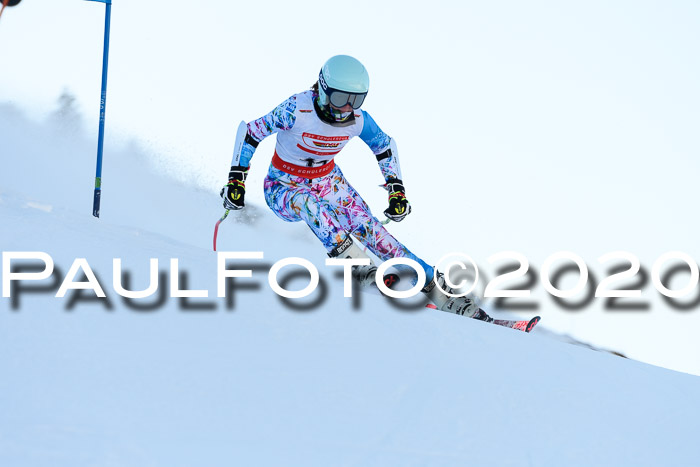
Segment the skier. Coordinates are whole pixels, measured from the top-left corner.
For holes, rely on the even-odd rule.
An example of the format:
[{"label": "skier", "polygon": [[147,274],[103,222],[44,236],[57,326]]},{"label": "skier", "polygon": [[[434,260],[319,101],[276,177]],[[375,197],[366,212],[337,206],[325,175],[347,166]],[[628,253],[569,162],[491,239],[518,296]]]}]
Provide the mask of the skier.
[{"label": "skier", "polygon": [[[369,91],[369,76],[364,66],[355,58],[345,55],[338,55],[329,59],[323,66],[312,88],[292,96],[263,117],[240,125],[227,183],[221,191],[224,207],[229,210],[244,209],[245,183],[252,157],[259,143],[268,136],[277,133],[276,149],[264,184],[265,200],[274,213],[285,221],[304,221],[318,238],[332,258],[369,258],[353,240],[353,236],[384,261],[398,256],[418,261],[425,271],[426,282],[422,291],[438,309],[486,321],[494,321],[468,297],[452,297],[439,291],[453,292],[446,284],[443,275],[414,254],[387,231],[372,214],[367,204],[347,181],[334,159],[351,138],[359,136],[375,155],[389,194],[389,206],[383,213],[394,222],[401,222],[411,211],[411,205],[406,198],[395,141],[382,131],[366,111],[360,109]],[[353,267],[353,277],[364,287],[374,282],[377,268],[370,260],[370,265]]]}]

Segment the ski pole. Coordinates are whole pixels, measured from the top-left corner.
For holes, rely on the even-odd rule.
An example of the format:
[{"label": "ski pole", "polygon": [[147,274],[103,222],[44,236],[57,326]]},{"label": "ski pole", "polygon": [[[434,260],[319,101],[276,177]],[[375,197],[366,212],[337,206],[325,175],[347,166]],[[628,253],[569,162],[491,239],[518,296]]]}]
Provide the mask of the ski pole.
[{"label": "ski pole", "polygon": [[87,0],[91,1],[106,3],[104,40],[103,59],[102,76],[100,114],[97,155],[96,172],[93,203],[93,216],[99,218],[100,211],[101,191],[102,162],[103,154],[104,133],[106,100],[107,76],[108,65],[109,43],[111,12],[112,0]]},{"label": "ski pole", "polygon": [[230,211],[226,209],[222,217],[216,222],[213,239],[213,250],[217,252],[217,242],[218,230],[221,223],[225,220],[228,215]]}]

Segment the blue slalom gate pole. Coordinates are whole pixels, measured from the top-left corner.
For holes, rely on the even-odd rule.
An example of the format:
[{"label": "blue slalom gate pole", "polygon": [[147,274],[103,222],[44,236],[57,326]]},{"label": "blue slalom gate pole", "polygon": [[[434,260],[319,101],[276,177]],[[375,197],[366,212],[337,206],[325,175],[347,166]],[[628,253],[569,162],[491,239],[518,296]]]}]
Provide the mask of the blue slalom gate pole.
[{"label": "blue slalom gate pole", "polygon": [[100,212],[101,190],[102,167],[104,134],[106,103],[107,77],[108,67],[109,42],[110,30],[111,8],[112,0],[87,0],[106,4],[104,40],[103,62],[101,92],[100,115],[96,170],[93,206],[93,216],[99,217]]}]

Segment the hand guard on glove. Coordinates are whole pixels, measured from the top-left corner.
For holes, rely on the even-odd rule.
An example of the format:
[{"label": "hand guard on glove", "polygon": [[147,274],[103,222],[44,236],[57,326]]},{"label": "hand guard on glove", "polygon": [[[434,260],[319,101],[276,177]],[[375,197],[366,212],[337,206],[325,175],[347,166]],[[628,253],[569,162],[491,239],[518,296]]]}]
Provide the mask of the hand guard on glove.
[{"label": "hand guard on glove", "polygon": [[238,166],[232,166],[230,171],[228,184],[223,187],[219,195],[223,198],[223,206],[228,210],[239,210],[245,207],[244,199],[245,195],[245,182],[248,171],[248,167]]},{"label": "hand guard on glove", "polygon": [[411,206],[405,196],[405,191],[402,180],[398,179],[389,179],[384,186],[389,193],[389,207],[384,212],[385,216],[395,222],[401,222],[411,211]]}]

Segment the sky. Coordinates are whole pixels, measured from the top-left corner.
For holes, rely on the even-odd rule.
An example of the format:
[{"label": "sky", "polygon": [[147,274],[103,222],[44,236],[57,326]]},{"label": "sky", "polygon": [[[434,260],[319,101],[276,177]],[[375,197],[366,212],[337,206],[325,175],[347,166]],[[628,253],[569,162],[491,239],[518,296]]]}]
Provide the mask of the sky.
[{"label": "sky", "polygon": [[[226,178],[237,123],[259,117],[290,96],[311,86],[323,62],[333,54],[350,54],[361,60],[370,71],[370,93],[363,107],[397,143],[412,215],[389,229],[415,253],[432,263],[452,250],[472,256],[490,279],[496,267],[486,260],[499,251],[519,251],[538,273],[550,254],[569,250],[582,258],[599,281],[610,272],[597,259],[611,251],[629,251],[639,258],[642,268],[650,273],[657,258],[669,251],[681,251],[698,260],[695,176],[699,167],[700,83],[700,6],[695,2],[634,1],[570,3],[550,1],[502,2],[355,2],[351,3],[283,2],[251,3],[113,0],[103,195],[109,197],[109,157],[128,144],[139,146],[180,179],[215,193]],[[105,5],[87,1],[26,0],[6,10],[0,22],[0,103],[10,103],[40,122],[55,109],[58,96],[66,90],[76,97],[86,135],[97,135]],[[530,300],[539,304],[543,321],[555,329],[658,365],[700,374],[699,347],[694,331],[700,324],[700,311],[676,311],[661,299],[650,280],[640,288],[649,311],[608,311],[601,299],[578,311],[565,311],[545,292],[540,280],[534,285]],[[355,140],[336,159],[347,177],[378,214],[386,207],[385,193],[376,186],[383,182],[370,152]],[[262,183],[274,146],[273,137],[259,145],[248,182],[249,201],[263,206]],[[88,194],[94,180],[85,179]]]}]

